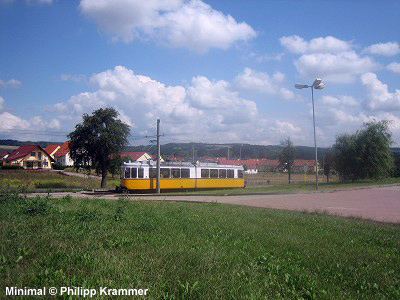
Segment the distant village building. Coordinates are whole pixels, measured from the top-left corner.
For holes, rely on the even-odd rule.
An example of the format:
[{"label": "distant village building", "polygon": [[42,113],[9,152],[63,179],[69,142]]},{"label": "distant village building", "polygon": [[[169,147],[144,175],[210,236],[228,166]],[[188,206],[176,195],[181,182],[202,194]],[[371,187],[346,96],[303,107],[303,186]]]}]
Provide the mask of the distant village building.
[{"label": "distant village building", "polygon": [[[142,161],[155,160],[157,159],[157,155],[151,155],[146,152],[121,152],[120,155],[122,159],[126,158],[130,158],[128,159],[133,162],[138,161]],[[163,158],[161,156],[159,161],[164,162]]]},{"label": "distant village building", "polygon": [[295,160],[293,165],[292,167],[292,171],[295,172],[305,172],[310,171],[315,172],[315,160]]},{"label": "distant village building", "polygon": [[169,162],[180,162],[187,161],[185,157],[181,156],[177,156],[171,155],[169,156],[165,159]]},{"label": "distant village building", "polygon": [[51,164],[54,160],[43,148],[38,145],[24,145],[26,146],[21,146],[15,150],[5,159],[5,163],[8,165],[20,166],[26,169],[51,169]]},{"label": "distant village building", "polygon": [[71,158],[70,153],[69,144],[71,143],[68,141],[61,145],[60,148],[55,152],[54,157],[56,163],[65,166],[73,166],[74,162]]},{"label": "distant village building", "polygon": [[[258,172],[277,172],[282,171],[279,165],[279,160],[273,160],[264,158],[260,159],[235,160],[228,160],[225,158],[218,158],[217,160],[218,164],[233,165],[240,165],[244,166],[246,173],[251,174],[255,174]],[[292,167],[292,171],[296,173],[296,172],[301,173],[301,172],[310,171],[315,172],[315,160],[294,160],[294,163]]]},{"label": "distant village building", "polygon": [[53,158],[54,158],[54,154],[60,149],[61,145],[57,144],[50,144],[46,146],[45,151]]}]

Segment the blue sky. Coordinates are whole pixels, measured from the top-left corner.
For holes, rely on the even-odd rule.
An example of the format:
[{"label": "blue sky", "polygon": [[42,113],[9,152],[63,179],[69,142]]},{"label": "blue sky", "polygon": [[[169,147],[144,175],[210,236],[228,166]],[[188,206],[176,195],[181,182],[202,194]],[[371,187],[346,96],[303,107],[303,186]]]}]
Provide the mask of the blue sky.
[{"label": "blue sky", "polygon": [[295,90],[294,83],[311,83],[320,76],[327,88],[315,92],[315,103],[318,145],[331,146],[337,134],[356,131],[365,121],[389,119],[395,142],[400,143],[400,17],[400,1],[330,1],[202,0],[147,0],[83,0],[79,1],[47,0],[0,0],[0,138],[12,138],[22,140],[37,140],[62,141],[81,119],[83,113],[90,113],[97,108],[111,106],[119,111],[122,120],[131,125],[131,144],[147,144],[149,139],[139,137],[155,133],[156,118],[160,118],[164,135],[163,142],[190,142],[276,144],[290,136],[296,145],[313,145],[311,94],[309,89]]}]

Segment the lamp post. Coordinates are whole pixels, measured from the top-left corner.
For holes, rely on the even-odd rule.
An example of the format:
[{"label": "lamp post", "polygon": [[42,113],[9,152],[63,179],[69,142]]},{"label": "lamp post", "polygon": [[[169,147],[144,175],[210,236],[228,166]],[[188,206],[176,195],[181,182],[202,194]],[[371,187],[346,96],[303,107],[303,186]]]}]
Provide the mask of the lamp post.
[{"label": "lamp post", "polygon": [[316,179],[316,190],[318,190],[318,168],[317,151],[316,134],[315,119],[314,100],[314,89],[322,90],[325,86],[321,79],[317,78],[313,83],[312,85],[300,84],[295,84],[295,88],[300,89],[307,88],[311,88],[312,101],[313,115],[313,121],[314,135],[315,155]]}]

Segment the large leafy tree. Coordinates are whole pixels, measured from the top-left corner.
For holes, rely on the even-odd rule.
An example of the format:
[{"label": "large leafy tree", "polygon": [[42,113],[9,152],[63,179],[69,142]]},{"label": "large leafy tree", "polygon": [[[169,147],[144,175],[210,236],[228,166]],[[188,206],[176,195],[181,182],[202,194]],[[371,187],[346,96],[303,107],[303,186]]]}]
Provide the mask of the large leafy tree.
[{"label": "large leafy tree", "polygon": [[283,141],[281,141],[281,145],[282,149],[279,156],[279,165],[280,167],[288,172],[288,179],[289,185],[291,182],[291,178],[292,168],[294,163],[295,153],[295,149],[293,143],[290,138],[289,136],[288,138]]},{"label": "large leafy tree", "polygon": [[360,179],[373,178],[383,178],[389,176],[394,166],[394,162],[392,153],[390,147],[392,143],[391,133],[389,129],[389,122],[385,120],[380,122],[375,121],[364,123],[362,129],[353,134],[343,134],[338,136],[333,147],[335,154],[335,163],[337,171],[343,180],[351,179],[353,181]]},{"label": "large leafy tree", "polygon": [[128,137],[130,133],[130,127],[117,118],[119,114],[114,108],[101,108],[92,112],[92,115],[84,114],[82,123],[76,125],[75,130],[68,135],[70,142],[70,154],[76,168],[82,167],[85,168],[95,167],[97,172],[102,174],[101,187],[106,189],[107,171],[113,172],[115,168],[115,161],[120,161],[120,153],[124,147],[128,145]]}]

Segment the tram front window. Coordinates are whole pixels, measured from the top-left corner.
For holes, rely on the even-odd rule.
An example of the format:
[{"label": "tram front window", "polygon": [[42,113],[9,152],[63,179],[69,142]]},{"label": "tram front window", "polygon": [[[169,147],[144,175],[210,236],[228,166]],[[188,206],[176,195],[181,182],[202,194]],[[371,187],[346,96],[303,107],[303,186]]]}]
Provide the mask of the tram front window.
[{"label": "tram front window", "polygon": [[137,168],[131,168],[131,178],[137,178]]},{"label": "tram front window", "polygon": [[127,167],[125,169],[124,178],[131,178],[130,171],[131,168]]}]

